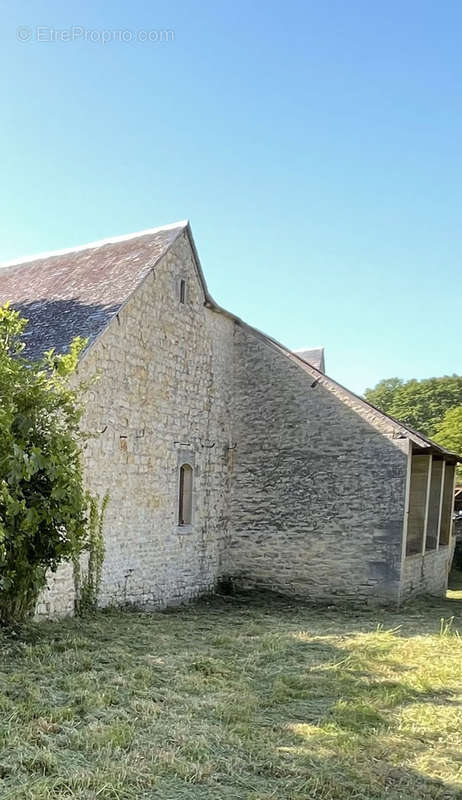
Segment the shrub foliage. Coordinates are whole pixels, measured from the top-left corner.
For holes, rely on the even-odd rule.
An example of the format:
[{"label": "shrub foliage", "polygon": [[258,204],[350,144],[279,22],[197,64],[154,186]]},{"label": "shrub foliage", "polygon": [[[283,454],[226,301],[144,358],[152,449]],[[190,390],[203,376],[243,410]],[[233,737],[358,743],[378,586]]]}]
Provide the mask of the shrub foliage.
[{"label": "shrub foliage", "polygon": [[69,379],[76,369],[79,355],[87,342],[80,338],[74,339],[67,354],[58,356],[53,350],[46,352],[40,362],[33,362],[24,356],[24,337],[27,321],[7,305],[0,308],[0,624],[20,623],[33,612],[39,591],[44,587],[47,569],[54,571],[62,560],[73,560],[85,548],[92,498],[84,488],[81,459],[81,449],[85,436],[79,427],[83,409],[81,399],[85,386]]}]

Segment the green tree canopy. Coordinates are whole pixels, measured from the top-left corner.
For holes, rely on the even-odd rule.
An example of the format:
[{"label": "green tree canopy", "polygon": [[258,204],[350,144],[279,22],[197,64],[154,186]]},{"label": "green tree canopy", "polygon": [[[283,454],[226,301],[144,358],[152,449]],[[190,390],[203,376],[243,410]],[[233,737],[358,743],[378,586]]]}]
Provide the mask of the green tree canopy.
[{"label": "green tree canopy", "polygon": [[[458,454],[462,455],[462,405],[461,405],[448,410],[439,424],[433,439],[442,446]],[[457,473],[458,481],[462,476],[462,465],[458,464]]]},{"label": "green tree canopy", "polygon": [[81,443],[83,436],[80,427],[82,408],[80,401],[82,386],[72,385],[68,379],[75,371],[79,355],[86,342],[75,338],[67,355],[56,355],[51,349],[38,364],[24,357],[24,333],[28,322],[6,305],[0,308],[0,623],[20,622],[33,611],[38,594],[45,584],[46,571],[56,569],[60,561],[74,558],[84,547],[87,534],[90,496],[84,488],[81,461]]},{"label": "green tree canopy", "polygon": [[462,405],[462,376],[454,375],[420,380],[412,379],[405,382],[398,378],[391,378],[382,380],[372,389],[366,389],[365,394],[366,399],[377,407],[423,434],[433,438],[437,432],[445,415],[449,410]]}]

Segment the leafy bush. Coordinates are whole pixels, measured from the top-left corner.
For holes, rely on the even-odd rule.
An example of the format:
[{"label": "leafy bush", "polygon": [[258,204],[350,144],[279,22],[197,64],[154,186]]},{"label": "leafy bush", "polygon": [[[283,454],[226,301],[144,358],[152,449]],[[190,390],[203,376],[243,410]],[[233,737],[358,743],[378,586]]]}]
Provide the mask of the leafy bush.
[{"label": "leafy bush", "polygon": [[57,355],[50,349],[37,364],[24,357],[24,337],[27,321],[7,305],[0,308],[0,624],[20,623],[32,613],[40,590],[44,587],[47,570],[55,571],[61,561],[74,559],[86,544],[91,497],[84,487],[81,460],[81,445],[85,436],[79,427],[83,410],[81,396],[86,387],[82,384],[74,385],[68,379],[76,370],[79,356],[87,342],[80,338],[74,339],[67,354]]}]

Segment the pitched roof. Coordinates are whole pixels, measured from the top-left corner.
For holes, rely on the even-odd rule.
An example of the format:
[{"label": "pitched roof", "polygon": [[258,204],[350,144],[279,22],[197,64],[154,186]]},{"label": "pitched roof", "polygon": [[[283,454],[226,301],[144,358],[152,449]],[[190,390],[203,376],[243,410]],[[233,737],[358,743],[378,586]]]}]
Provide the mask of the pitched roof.
[{"label": "pitched roof", "polygon": [[382,411],[364,398],[356,394],[334,380],[312,365],[307,363],[304,359],[300,358],[300,354],[293,353],[275,340],[269,340],[287,355],[291,360],[297,359],[299,364],[315,378],[312,387],[319,383],[325,386],[328,390],[347,401],[351,408],[361,414],[365,419],[372,418],[388,422],[392,426],[395,438],[407,438],[420,448],[428,452],[448,456],[455,461],[462,462],[462,456],[451,451],[438,444],[429,438],[393,417]]},{"label": "pitched roof", "polygon": [[311,389],[320,384],[344,401],[355,411],[366,420],[374,420],[388,423],[393,430],[393,438],[407,438],[421,449],[429,453],[434,453],[448,457],[454,462],[462,462],[462,456],[447,449],[393,417],[385,413],[365,399],[346,388],[301,357],[299,353],[290,350],[275,339],[257,329],[213,303],[212,299],[209,297],[208,305],[232,318],[239,325],[281,353],[288,359],[300,367],[314,379],[311,385]]},{"label": "pitched roof", "polygon": [[46,349],[54,347],[57,352],[64,352],[74,337],[78,335],[93,341],[118,312],[139,284],[187,226],[188,222],[184,221],[125,236],[99,241],[71,249],[42,254],[2,265],[0,269],[0,305],[8,301],[30,321],[26,332],[27,356],[38,359]]},{"label": "pitched roof", "polygon": [[320,347],[316,348],[297,350],[293,352],[307,363],[313,366],[317,369],[324,373],[325,371],[325,367],[324,348]]},{"label": "pitched roof", "polygon": [[124,236],[107,239],[70,249],[41,254],[0,265],[0,304],[9,301],[29,319],[27,353],[30,358],[37,358],[53,346],[57,352],[64,352],[76,334],[88,338],[90,343],[98,336],[126,302],[137,287],[183,231],[187,231],[193,252],[206,306],[227,316],[299,365],[315,379],[313,385],[320,383],[346,401],[357,411],[391,423],[397,435],[407,437],[418,446],[462,461],[460,457],[386,414],[324,374],[323,363],[318,366],[303,356],[323,349],[293,352],[274,339],[246,323],[217,304],[209,294],[188,220]]}]

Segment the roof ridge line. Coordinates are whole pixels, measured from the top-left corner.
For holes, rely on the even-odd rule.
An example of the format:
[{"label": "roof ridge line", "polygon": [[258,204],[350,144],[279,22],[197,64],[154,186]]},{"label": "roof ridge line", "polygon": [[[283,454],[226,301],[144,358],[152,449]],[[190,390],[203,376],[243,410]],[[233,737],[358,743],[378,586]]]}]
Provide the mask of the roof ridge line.
[{"label": "roof ridge line", "polygon": [[[181,228],[179,224],[169,226],[170,230],[178,226],[178,231],[166,248],[165,251],[155,257],[149,264],[149,268],[145,275],[139,280],[138,280],[133,288],[125,298],[116,311],[111,314],[104,326],[87,345],[82,353],[82,357],[86,356],[107,329],[110,324],[125,308],[135,294],[144,284],[159,262],[169,251],[177,241],[184,230],[188,230],[190,221],[186,221],[185,227]],[[157,230],[165,230],[165,228],[161,228]]]},{"label": "roof ridge line", "polygon": [[292,351],[292,352],[297,353],[299,353],[312,350],[324,350],[326,346],[322,345],[318,345],[316,346],[307,346],[293,350]]},{"label": "roof ridge line", "polygon": [[180,221],[139,231],[133,233],[105,238],[74,247],[58,249],[53,251],[47,251],[35,254],[29,256],[21,257],[0,263],[0,269],[34,262],[57,256],[69,254],[90,249],[95,249],[103,246],[107,244],[117,243],[137,238],[162,231],[171,230],[178,228],[186,228],[189,224],[189,220],[185,219]]},{"label": "roof ridge line", "polygon": [[382,411],[363,397],[350,390],[328,375],[324,373],[314,366],[303,360],[296,352],[291,350],[274,338],[251,325],[235,315],[216,305],[215,310],[231,317],[236,323],[281,352],[285,356],[294,363],[298,364],[302,369],[316,373],[313,377],[319,382],[329,387],[336,388],[364,407],[371,409],[374,413],[391,424],[408,438],[421,447],[432,447],[462,462],[462,457],[438,444],[431,439],[419,433],[385,412]]}]

